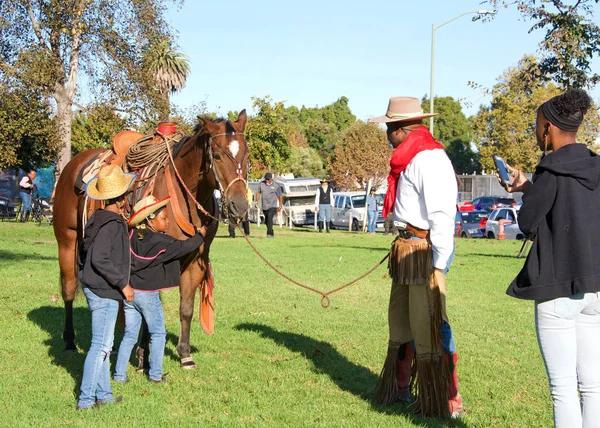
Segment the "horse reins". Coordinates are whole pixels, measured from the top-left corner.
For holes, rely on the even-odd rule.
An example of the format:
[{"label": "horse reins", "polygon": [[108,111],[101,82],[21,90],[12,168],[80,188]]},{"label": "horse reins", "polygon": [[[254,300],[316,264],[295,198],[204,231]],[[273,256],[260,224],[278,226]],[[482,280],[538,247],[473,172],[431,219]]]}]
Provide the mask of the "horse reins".
[{"label": "horse reins", "polygon": [[[253,250],[271,269],[283,278],[295,285],[315,293],[321,295],[321,307],[328,308],[331,302],[329,296],[365,278],[375,271],[378,267],[382,265],[389,256],[389,253],[378,263],[362,275],[328,292],[324,292],[295,280],[286,275],[277,268],[263,255],[259,251],[245,234],[242,229],[240,224],[235,224],[242,235]],[[216,146],[225,154],[237,165],[236,169],[237,177],[231,181],[224,191],[213,163],[212,144],[215,137],[238,134],[234,133],[228,134],[222,133],[209,137],[209,150],[210,167],[220,188],[222,197],[221,202],[224,208],[224,213],[227,214],[225,200],[227,192],[234,182],[241,181],[247,186],[247,180],[242,177],[242,169],[241,165],[233,156],[220,146]],[[206,216],[212,219],[225,224],[229,224],[227,215],[225,221],[217,218],[211,214],[198,202],[181,177],[175,164],[171,149],[169,144],[167,144],[167,149],[172,166],[177,178],[184,189],[199,210]],[[247,158],[249,152],[245,151],[243,161]]]}]

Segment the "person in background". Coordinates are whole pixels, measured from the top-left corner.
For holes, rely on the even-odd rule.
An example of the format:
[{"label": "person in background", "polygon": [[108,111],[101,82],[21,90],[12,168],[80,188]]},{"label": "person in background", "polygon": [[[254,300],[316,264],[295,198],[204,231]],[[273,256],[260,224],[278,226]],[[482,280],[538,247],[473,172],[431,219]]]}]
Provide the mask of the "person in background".
[{"label": "person in background", "polygon": [[[387,114],[370,120],[377,123],[386,123],[388,141],[394,149],[391,157],[387,191],[383,211],[384,217],[392,210],[399,233],[390,250],[389,271],[392,283],[388,313],[389,337],[387,357],[375,389],[374,401],[379,404],[416,400],[413,407],[414,412],[423,417],[459,417],[463,410],[462,398],[458,391],[457,361],[458,357],[446,310],[446,288],[445,275],[451,264],[454,252],[454,222],[456,210],[457,184],[453,167],[441,144],[435,140],[427,128],[422,125],[422,119],[436,115],[423,113],[418,97],[395,97],[390,99]],[[416,397],[412,397],[410,387],[415,384]]]},{"label": "person in background", "polygon": [[[244,231],[245,236],[250,236],[250,228],[248,215],[248,211],[246,211],[244,219],[241,223]],[[229,221],[228,227],[229,237],[231,238],[235,238],[235,234],[236,226],[233,221]],[[253,196],[254,196],[252,191],[248,186],[247,191],[247,199],[249,210],[252,206],[254,201]]]},{"label": "person in background", "polygon": [[543,153],[531,183],[520,170],[509,167],[514,179],[506,187],[509,192],[523,191],[523,202],[518,215],[519,228],[528,237],[533,238],[533,245],[522,269],[506,291],[512,297],[534,301],[535,324],[539,347],[546,367],[553,404],[554,423],[557,428],[600,427],[600,271],[597,266],[600,260],[600,157],[585,145],[577,142],[577,132],[593,101],[584,90],[571,89],[542,104],[537,110],[536,131],[537,144]]},{"label": "person in background", "polygon": [[[129,283],[130,275],[130,247],[127,226],[122,216],[125,205],[125,195],[137,175],[132,173],[124,173],[118,165],[107,165],[99,170],[98,176],[87,182],[86,193],[90,199],[106,201],[104,209],[97,210],[88,220],[79,252],[79,269],[78,278],[81,282],[91,314],[92,327],[91,344],[85,360],[77,409],[88,409],[101,404],[115,403],[110,383],[110,356],[113,345],[115,326],[119,309],[119,302],[124,299],[128,302],[133,301],[134,292]],[[118,397],[117,402],[123,397]]]},{"label": "person in background", "polygon": [[32,192],[35,184],[34,183],[37,174],[35,170],[32,169],[22,178],[19,184],[20,190],[19,194],[22,201],[22,207],[21,211],[20,222],[26,222],[28,217],[31,210],[32,200]]},{"label": "person in background", "polygon": [[315,196],[315,212],[318,213],[318,223],[319,233],[322,233],[323,229],[325,229],[326,233],[330,233],[331,214],[334,209],[334,199],[328,179],[323,179],[321,182],[321,187],[319,187]]},{"label": "person in background", "polygon": [[376,190],[372,187],[367,198],[367,218],[368,234],[375,234],[376,230],[376,223],[378,211],[377,212],[377,207]]},{"label": "person in background", "polygon": [[265,221],[267,229],[267,238],[274,238],[273,222],[275,214],[281,211],[283,204],[283,199],[281,186],[273,182],[273,173],[267,172],[264,177],[264,181],[261,182],[256,196],[257,198],[257,206],[260,206],[265,216]]},{"label": "person in background", "polygon": [[129,227],[133,228],[129,234],[132,254],[131,271],[131,286],[134,290],[134,301],[124,303],[125,319],[125,331],[119,350],[115,367],[114,380],[122,383],[127,382],[127,367],[133,348],[137,341],[143,317],[146,322],[150,336],[150,365],[147,379],[153,383],[162,383],[167,378],[161,373],[166,339],[166,332],[163,309],[158,291],[180,286],[180,259],[203,245],[206,227],[199,228],[196,236],[183,240],[178,240],[166,234],[170,223],[165,209],[170,197],[160,200],[151,195],[138,202],[133,208],[134,212],[129,221]]}]

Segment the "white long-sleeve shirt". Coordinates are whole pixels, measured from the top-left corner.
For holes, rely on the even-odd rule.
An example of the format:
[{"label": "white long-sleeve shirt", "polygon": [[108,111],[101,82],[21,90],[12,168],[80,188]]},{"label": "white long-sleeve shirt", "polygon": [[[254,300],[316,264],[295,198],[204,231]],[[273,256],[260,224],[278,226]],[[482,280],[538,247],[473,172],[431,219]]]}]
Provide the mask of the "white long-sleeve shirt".
[{"label": "white long-sleeve shirt", "polygon": [[408,223],[420,229],[430,230],[430,235],[433,251],[433,263],[435,268],[445,269],[454,249],[454,223],[456,212],[457,184],[453,167],[445,152],[440,149],[422,151],[416,155],[401,174],[399,179],[394,210],[394,218]]}]

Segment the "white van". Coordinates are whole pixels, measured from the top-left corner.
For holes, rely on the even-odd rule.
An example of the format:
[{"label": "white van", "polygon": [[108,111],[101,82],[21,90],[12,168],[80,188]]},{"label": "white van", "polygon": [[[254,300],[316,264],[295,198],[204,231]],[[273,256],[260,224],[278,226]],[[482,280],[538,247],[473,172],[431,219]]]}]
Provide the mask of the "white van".
[{"label": "white van", "polygon": [[[303,226],[305,225],[314,226],[315,222],[314,202],[317,190],[320,186],[320,180],[316,178],[296,178],[290,179],[276,178],[273,182],[282,187],[283,204],[283,208],[280,213],[281,216],[276,216],[274,222],[277,224],[289,225],[290,223],[295,226]],[[257,223],[257,207],[252,207],[249,211],[249,221]],[[255,196],[260,186],[260,181],[250,182],[249,186]],[[264,218],[261,212],[261,222],[264,222]]]},{"label": "white van", "polygon": [[[334,227],[348,230],[351,224],[351,231],[358,231],[362,229],[362,225],[367,216],[366,207],[366,195],[364,191],[356,191],[352,192],[334,192],[334,210],[332,214],[332,222]],[[383,227],[384,220],[381,212],[380,205],[383,201],[383,197],[377,193],[378,205],[378,216],[376,221],[377,227]]]}]

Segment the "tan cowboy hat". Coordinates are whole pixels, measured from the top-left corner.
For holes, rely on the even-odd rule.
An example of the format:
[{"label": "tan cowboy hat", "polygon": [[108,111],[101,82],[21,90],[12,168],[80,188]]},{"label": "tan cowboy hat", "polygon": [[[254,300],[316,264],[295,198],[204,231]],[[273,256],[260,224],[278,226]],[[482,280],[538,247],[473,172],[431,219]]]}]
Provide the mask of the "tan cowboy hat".
[{"label": "tan cowboy hat", "polygon": [[86,187],[86,193],[90,199],[99,200],[105,200],[117,198],[127,192],[133,182],[138,175],[134,173],[124,173],[119,165],[105,165],[100,170],[97,176],[90,180]]},{"label": "tan cowboy hat", "polygon": [[170,200],[170,196],[168,196],[162,200],[158,200],[155,196],[149,195],[136,203],[133,208],[133,214],[130,219],[128,223],[129,227],[134,227],[136,226],[149,216],[154,213],[161,208],[167,205]]},{"label": "tan cowboy hat", "polygon": [[394,97],[390,98],[386,115],[372,118],[368,122],[383,123],[409,121],[413,121],[427,118],[438,115],[435,113],[426,113],[422,110],[420,100],[415,97]]}]

